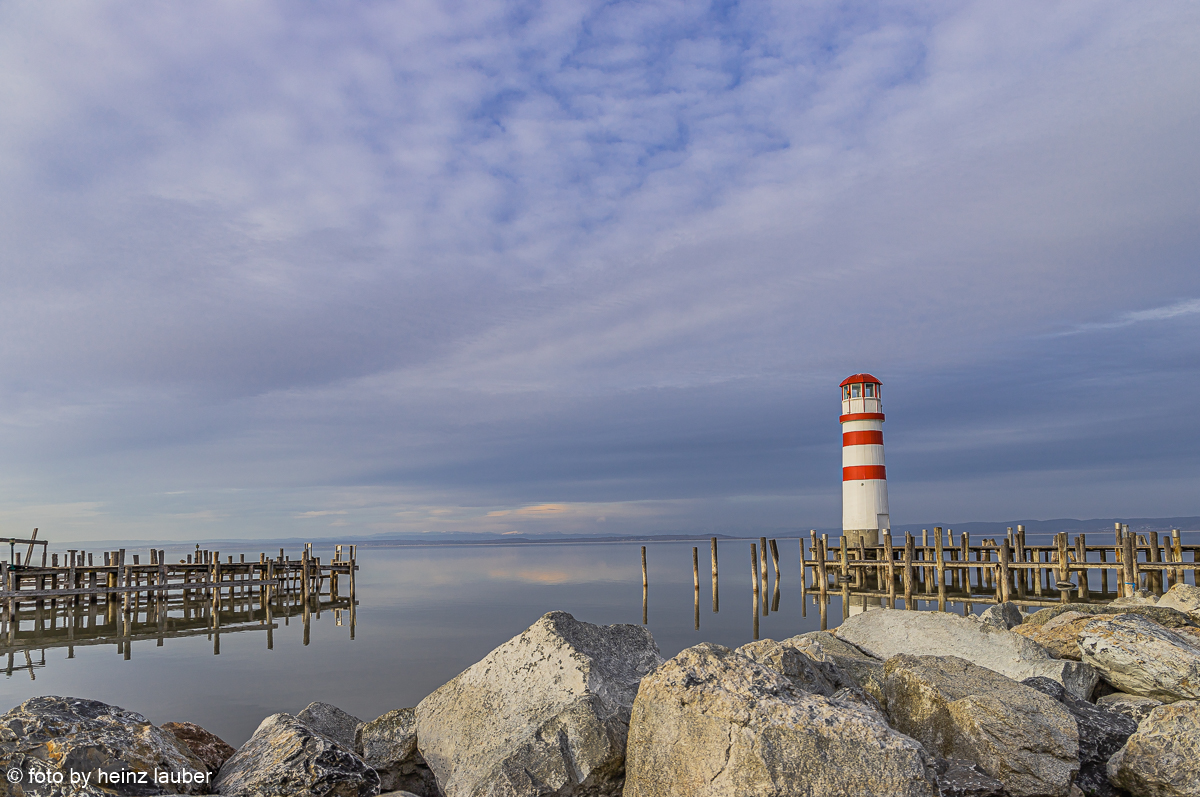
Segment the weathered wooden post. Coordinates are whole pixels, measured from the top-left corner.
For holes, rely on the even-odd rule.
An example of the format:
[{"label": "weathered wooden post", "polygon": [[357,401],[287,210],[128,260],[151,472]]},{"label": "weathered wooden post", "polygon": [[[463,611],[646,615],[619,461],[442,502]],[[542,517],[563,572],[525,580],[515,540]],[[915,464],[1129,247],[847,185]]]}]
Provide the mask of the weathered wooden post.
[{"label": "weathered wooden post", "polygon": [[[1147,585],[1153,594],[1161,596],[1163,592],[1163,570],[1148,570]],[[1149,533],[1149,541],[1148,562],[1161,563],[1162,559],[1160,552],[1159,541],[1159,537],[1157,532],[1153,531]]]},{"label": "weathered wooden post", "polygon": [[1002,542],[1000,553],[999,601],[1006,602],[1010,599],[1010,569],[1011,551],[1007,537]]},{"label": "weathered wooden post", "polygon": [[801,580],[800,585],[802,604],[802,611],[806,613],[807,583],[806,561],[804,541],[802,537],[799,540],[800,566]]},{"label": "weathered wooden post", "polygon": [[648,587],[647,565],[646,550],[646,546],[641,546],[641,556],[642,578],[642,582],[644,590]]},{"label": "weathered wooden post", "polygon": [[886,562],[886,571],[888,602],[888,608],[895,609],[896,586],[895,583],[895,564],[892,537],[890,530],[886,530],[883,535],[884,555]]},{"label": "weathered wooden post", "polygon": [[819,541],[820,554],[818,558],[815,551],[814,555],[817,559],[816,566],[819,595],[823,606],[827,598],[828,586],[827,564],[828,550],[827,535],[822,535]]},{"label": "weathered wooden post", "polygon": [[914,550],[914,539],[911,533],[906,532],[903,574],[905,609],[910,610],[915,608],[913,604],[914,572],[913,568]]},{"label": "weathered wooden post", "polygon": [[761,554],[760,563],[760,581],[765,605],[765,597],[768,587],[768,568],[767,563],[768,549],[767,542],[765,537],[761,537],[759,550]]},{"label": "weathered wooden post", "polygon": [[770,539],[769,543],[773,565],[775,582],[777,585],[780,576],[779,561],[779,555],[777,545],[777,541],[774,539]]},{"label": "weathered wooden post", "polygon": [[1089,571],[1086,566],[1087,562],[1087,554],[1086,537],[1083,533],[1076,537],[1076,560],[1079,564],[1083,565],[1080,569],[1078,592],[1078,597],[1081,602],[1086,602],[1090,599],[1089,585],[1088,581],[1089,577]]},{"label": "weathered wooden post", "polygon": [[1136,563],[1136,550],[1134,546],[1134,538],[1123,528],[1121,532],[1123,576],[1122,585],[1126,596],[1135,596],[1138,590]]},{"label": "weathered wooden post", "polygon": [[946,590],[945,575],[944,546],[943,545],[943,527],[934,527],[935,545],[935,563],[937,574],[938,597],[939,603],[939,611],[945,611]]},{"label": "weathered wooden post", "polygon": [[692,551],[694,586],[694,625],[696,630],[699,630],[699,596],[700,594],[698,568],[698,547],[693,547]]}]

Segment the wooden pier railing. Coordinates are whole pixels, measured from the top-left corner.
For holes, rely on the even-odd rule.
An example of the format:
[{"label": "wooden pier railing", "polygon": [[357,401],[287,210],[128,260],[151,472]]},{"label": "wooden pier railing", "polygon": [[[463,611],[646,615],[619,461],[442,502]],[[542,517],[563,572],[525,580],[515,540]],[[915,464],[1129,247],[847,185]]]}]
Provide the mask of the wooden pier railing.
[{"label": "wooden pier railing", "polygon": [[[175,562],[168,562],[164,549],[151,549],[146,562],[122,549],[96,553],[73,549],[45,556],[37,566],[22,563],[0,560],[0,652],[8,651],[11,667],[14,650],[51,646],[118,642],[128,658],[130,640],[182,636],[204,633],[214,634],[214,652],[219,652],[219,635],[222,631],[267,630],[268,647],[272,646],[273,617],[300,614],[304,621],[304,645],[309,643],[309,615],[333,608],[338,614],[347,609],[352,639],[356,622],[356,545],[338,545],[330,562],[314,555],[311,544],[306,544],[300,556],[294,559],[281,548],[277,558],[260,553],[257,560],[246,561],[246,554],[222,558],[219,552],[199,548]],[[0,539],[12,547],[32,541]],[[62,634],[57,633],[60,614],[63,622]]]}]

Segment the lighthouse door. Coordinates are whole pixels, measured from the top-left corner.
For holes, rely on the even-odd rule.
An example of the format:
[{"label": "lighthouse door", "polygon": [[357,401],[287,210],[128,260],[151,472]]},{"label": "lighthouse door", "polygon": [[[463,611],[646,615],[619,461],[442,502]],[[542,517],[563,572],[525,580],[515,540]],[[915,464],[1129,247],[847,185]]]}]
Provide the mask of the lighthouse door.
[{"label": "lighthouse door", "polygon": [[890,519],[889,514],[878,514],[877,517],[878,525],[878,529],[883,530],[890,530]]}]

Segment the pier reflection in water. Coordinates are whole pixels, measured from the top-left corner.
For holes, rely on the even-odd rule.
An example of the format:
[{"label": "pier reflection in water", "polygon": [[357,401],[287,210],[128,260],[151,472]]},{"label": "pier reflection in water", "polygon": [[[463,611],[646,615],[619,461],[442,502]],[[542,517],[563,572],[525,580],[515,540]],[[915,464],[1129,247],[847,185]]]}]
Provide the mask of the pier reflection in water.
[{"label": "pier reflection in water", "polygon": [[132,658],[133,643],[152,640],[161,648],[167,640],[203,636],[212,642],[212,654],[220,655],[222,634],[262,632],[267,650],[274,649],[274,631],[295,619],[303,625],[303,645],[309,645],[312,619],[332,610],[336,626],[346,625],[353,640],[356,622],[355,575],[358,568],[349,545],[344,559],[342,546],[337,546],[333,560],[324,564],[308,549],[295,561],[281,552],[277,561],[260,554],[259,561],[220,561],[219,552],[199,551],[176,564],[167,564],[163,551],[151,551],[150,564],[123,565],[124,550],[104,554],[104,565],[92,566],[76,551],[70,551],[60,568],[57,553],[51,566],[6,568],[4,588],[0,592],[0,649],[6,677],[25,670],[33,680],[49,649],[66,648],[66,659],[75,658],[75,648],[113,644],[126,661]]}]

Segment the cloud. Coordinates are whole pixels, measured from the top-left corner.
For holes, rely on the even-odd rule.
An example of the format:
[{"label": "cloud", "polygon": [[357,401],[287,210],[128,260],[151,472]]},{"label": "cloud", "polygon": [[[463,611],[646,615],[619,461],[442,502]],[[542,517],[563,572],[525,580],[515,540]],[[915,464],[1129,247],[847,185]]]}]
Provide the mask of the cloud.
[{"label": "cloud", "polygon": [[1200,299],[1190,299],[1181,301],[1165,306],[1138,311],[1127,312],[1122,314],[1115,320],[1110,322],[1082,324],[1069,331],[1057,334],[1068,335],[1103,330],[1122,328],[1145,322],[1160,321],[1173,319],[1178,317],[1200,313]]},{"label": "cloud", "polygon": [[867,369],[887,383],[889,466],[898,511],[920,518],[948,501],[929,485],[952,479],[963,503],[1002,511],[991,482],[1027,474],[1006,498],[1014,516],[1087,514],[1120,492],[1130,514],[1195,514],[1190,491],[1139,499],[1134,485],[1155,484],[1148,458],[1167,450],[1181,479],[1200,473],[1194,454],[1172,447],[1191,422],[1150,413],[1150,384],[1195,385],[1197,269],[1194,126],[1200,94],[1200,10],[1182,1],[1135,8],[1123,3],[725,4],[564,2],[536,8],[489,0],[459,8],[433,2],[328,9],[265,0],[194,7],[79,3],[63,14],[33,3],[0,6],[0,277],[0,446],[0,485],[16,506],[103,505],[63,533],[210,534],[212,526],[250,536],[286,535],[296,519],[335,515],[356,532],[594,530],[601,516],[611,531],[835,525],[838,516],[836,382]]}]

